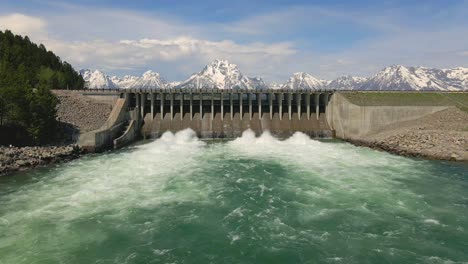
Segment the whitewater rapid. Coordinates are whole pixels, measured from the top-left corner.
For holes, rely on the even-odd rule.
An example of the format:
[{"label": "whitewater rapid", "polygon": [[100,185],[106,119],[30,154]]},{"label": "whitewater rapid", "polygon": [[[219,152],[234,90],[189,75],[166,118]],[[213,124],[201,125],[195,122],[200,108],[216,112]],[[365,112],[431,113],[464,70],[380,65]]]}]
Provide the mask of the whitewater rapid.
[{"label": "whitewater rapid", "polygon": [[121,151],[87,156],[72,162],[0,180],[0,263],[160,263],[253,262],[259,263],[310,262],[334,262],[359,263],[379,261],[436,263],[446,261],[467,261],[468,255],[463,248],[468,240],[467,177],[464,165],[410,159],[334,141],[317,141],[299,132],[284,140],[277,139],[267,132],[256,138],[251,130],[233,141],[208,142],[198,139],[193,131],[185,130],[175,134],[167,132],[159,139],[132,146]]}]

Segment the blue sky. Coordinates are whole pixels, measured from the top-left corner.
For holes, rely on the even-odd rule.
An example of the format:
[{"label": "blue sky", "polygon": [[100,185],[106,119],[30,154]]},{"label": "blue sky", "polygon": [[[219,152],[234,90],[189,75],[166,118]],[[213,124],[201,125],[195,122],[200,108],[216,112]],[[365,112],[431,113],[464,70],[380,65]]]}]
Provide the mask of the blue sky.
[{"label": "blue sky", "polygon": [[0,2],[0,29],[8,28],[19,34],[27,34],[34,41],[43,43],[62,58],[73,64],[75,68],[97,68],[113,75],[140,74],[147,70],[157,71],[169,80],[181,80],[200,69],[215,58],[226,59],[238,65],[246,75],[263,77],[267,81],[285,81],[293,72],[304,71],[320,78],[330,79],[343,75],[369,76],[386,66],[393,64],[446,68],[460,66],[468,67],[468,1],[255,1],[251,0],[225,1],[193,1],[183,0],[137,1],[83,0],[79,1],[5,0]]}]

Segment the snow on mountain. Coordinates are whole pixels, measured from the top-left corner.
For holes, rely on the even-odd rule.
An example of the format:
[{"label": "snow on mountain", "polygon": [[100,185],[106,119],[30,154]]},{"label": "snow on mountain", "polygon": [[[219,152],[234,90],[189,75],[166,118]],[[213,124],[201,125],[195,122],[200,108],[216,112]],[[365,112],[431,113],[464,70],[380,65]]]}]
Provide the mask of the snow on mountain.
[{"label": "snow on mountain", "polygon": [[343,76],[331,81],[320,80],[306,73],[296,73],[280,88],[287,89],[322,89],[345,90],[412,90],[421,91],[432,90],[447,91],[468,90],[468,68],[459,67],[452,69],[434,69],[422,67],[407,67],[400,65],[393,65],[385,68],[372,77],[367,78],[348,76]]},{"label": "snow on mountain", "polygon": [[122,88],[124,89],[132,87],[134,83],[138,81],[139,77],[130,75],[127,75],[122,78],[115,76],[112,77],[112,81],[120,88]]},{"label": "snow on mountain", "polygon": [[297,72],[299,73],[294,73],[292,77],[290,77],[288,81],[282,85],[282,89],[311,89],[315,90],[323,88],[327,83],[327,81],[318,79],[309,74],[302,72]]},{"label": "snow on mountain", "polygon": [[351,75],[346,75],[344,76],[338,77],[337,79],[333,80],[326,85],[326,89],[343,90],[350,90],[359,89],[367,80],[367,78],[350,76]]},{"label": "snow on mountain", "polygon": [[445,69],[441,70],[445,75],[445,81],[451,86],[457,88],[461,90],[468,90],[468,68],[460,67],[456,67],[458,68],[450,69]]},{"label": "snow on mountain", "polygon": [[399,65],[393,65],[385,68],[372,77],[366,78],[348,76],[343,76],[331,81],[327,81],[316,78],[309,74],[302,72],[296,73],[283,84],[273,82],[267,85],[261,78],[251,78],[242,74],[236,65],[224,60],[215,60],[204,68],[201,72],[194,74],[182,82],[167,82],[157,72],[147,71],[141,76],[134,76],[128,75],[121,78],[115,76],[111,77],[100,71],[85,69],[80,71],[88,88],[112,89],[143,88],[151,89],[166,88],[208,88],[231,89],[262,89],[266,88],[279,89],[306,89],[361,90],[415,90],[419,91],[430,90],[451,91],[468,90],[468,68],[460,67],[449,69],[435,69],[420,67],[407,67]]},{"label": "snow on mountain", "polygon": [[272,82],[268,84],[268,87],[271,89],[282,89],[280,88],[284,85],[283,84],[276,82]]},{"label": "snow on mountain", "polygon": [[84,70],[80,70],[80,74],[83,78],[86,84],[87,89],[88,88],[95,89],[97,88],[102,89],[114,89],[118,88],[109,76],[98,70],[90,71],[92,70],[86,69],[82,69]]},{"label": "snow on mountain", "polygon": [[173,88],[181,84],[181,82],[179,81],[172,81],[174,82],[170,82],[167,84],[167,88]]},{"label": "snow on mountain", "polygon": [[432,69],[421,67],[406,67],[399,65],[393,65],[383,69],[363,84],[359,89],[364,90],[429,90],[452,91],[467,89],[466,82],[468,74],[466,73],[467,69],[463,68],[457,68],[449,70]]},{"label": "snow on mountain", "polygon": [[135,76],[127,75],[122,78],[115,76],[110,77],[102,72],[98,70],[93,71],[89,70],[81,70],[80,73],[87,84],[87,88],[110,89],[115,89],[122,88],[120,89],[139,88],[152,89],[163,88],[167,88],[168,86],[167,82],[162,78],[161,78],[160,74],[152,71],[147,71],[141,76]]},{"label": "snow on mountain", "polygon": [[128,76],[128,75],[121,79],[116,79],[116,83],[118,87],[126,89],[131,88],[137,88],[150,89],[165,88],[168,86],[167,82],[162,78],[161,78],[160,74],[152,71],[146,71],[141,77],[133,76]]},{"label": "snow on mountain", "polygon": [[213,62],[204,67],[202,71],[194,74],[174,88],[208,88],[231,89],[254,89],[267,88],[267,86],[261,78],[251,78],[244,75],[239,70],[237,65],[230,63],[226,60],[214,60]]}]

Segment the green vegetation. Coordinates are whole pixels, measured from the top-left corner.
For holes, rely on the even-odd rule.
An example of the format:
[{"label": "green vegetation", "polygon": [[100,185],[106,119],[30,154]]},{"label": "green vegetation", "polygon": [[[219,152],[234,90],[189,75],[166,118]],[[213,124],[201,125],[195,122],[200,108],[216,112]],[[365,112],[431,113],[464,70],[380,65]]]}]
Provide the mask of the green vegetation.
[{"label": "green vegetation", "polygon": [[457,93],[431,92],[345,92],[340,93],[347,98],[351,102],[357,105],[364,106],[456,106],[462,110],[468,112],[468,93],[461,92]]},{"label": "green vegetation", "polygon": [[0,31],[0,144],[40,144],[49,142],[56,137],[57,131],[56,111],[57,99],[49,90],[62,88],[77,89],[83,88],[84,82],[81,76],[67,62],[63,62],[53,52],[47,51],[43,44],[38,46],[30,41],[28,37],[17,36],[8,30],[4,32]]}]

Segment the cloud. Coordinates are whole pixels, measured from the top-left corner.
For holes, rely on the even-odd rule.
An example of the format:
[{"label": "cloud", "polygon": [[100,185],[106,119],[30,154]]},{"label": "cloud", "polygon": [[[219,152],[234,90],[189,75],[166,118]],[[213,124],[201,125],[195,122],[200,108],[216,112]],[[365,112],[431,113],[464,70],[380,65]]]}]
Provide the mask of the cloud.
[{"label": "cloud", "polygon": [[22,14],[14,13],[8,15],[0,16],[0,30],[6,30],[6,29],[10,30],[16,34],[26,35],[31,36],[36,36],[43,35],[45,32],[47,24],[46,21],[38,17],[29,16]]},{"label": "cloud", "polygon": [[49,10],[35,13],[0,16],[0,25],[13,25],[15,33],[29,34],[33,41],[41,42],[77,68],[98,68],[113,74],[139,74],[149,69],[157,71],[170,80],[181,80],[216,58],[227,59],[238,65],[246,75],[263,77],[268,81],[285,81],[293,72],[305,71],[320,78],[331,79],[344,74],[370,76],[387,65],[394,64],[447,68],[458,66],[468,66],[466,61],[468,41],[467,20],[465,16],[467,5],[435,9],[417,6],[408,8],[373,6],[347,9],[334,6],[326,8],[318,6],[289,6],[247,16],[220,21],[194,20],[190,17],[153,10],[149,13],[144,11],[134,11],[84,6],[51,4]]},{"label": "cloud", "polygon": [[108,70],[149,67],[146,65],[160,65],[166,62],[179,62],[192,60],[192,65],[196,63],[198,68],[202,65],[216,58],[225,58],[240,64],[246,64],[254,63],[258,65],[259,61],[256,60],[270,61],[297,53],[291,43],[278,43],[268,44],[256,42],[254,43],[240,44],[229,40],[219,41],[212,41],[196,39],[188,37],[180,37],[173,39],[152,39],[108,41],[70,42],[50,39],[46,42],[47,46],[53,50],[74,65],[81,67],[90,67]]}]

